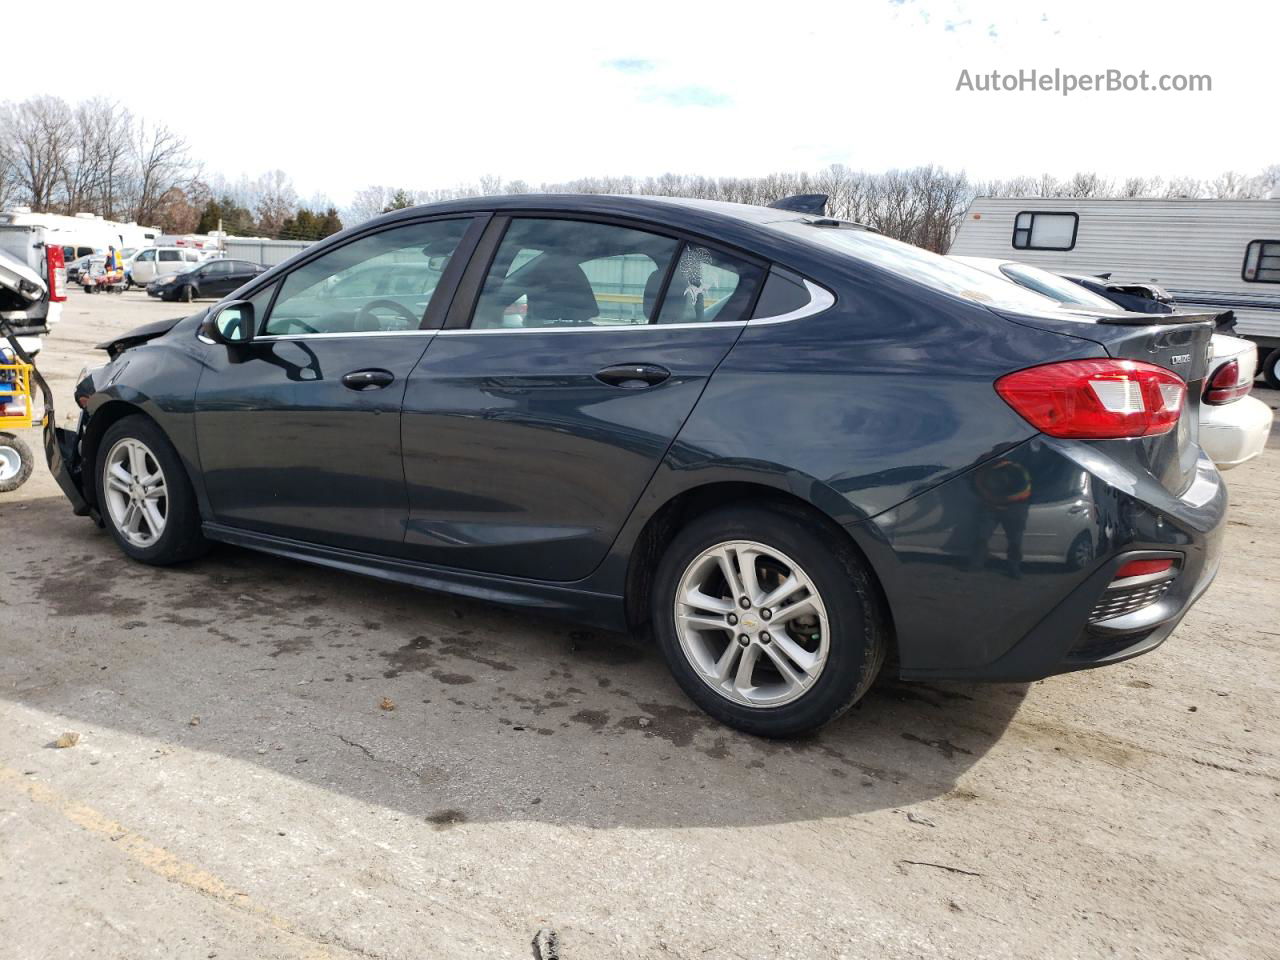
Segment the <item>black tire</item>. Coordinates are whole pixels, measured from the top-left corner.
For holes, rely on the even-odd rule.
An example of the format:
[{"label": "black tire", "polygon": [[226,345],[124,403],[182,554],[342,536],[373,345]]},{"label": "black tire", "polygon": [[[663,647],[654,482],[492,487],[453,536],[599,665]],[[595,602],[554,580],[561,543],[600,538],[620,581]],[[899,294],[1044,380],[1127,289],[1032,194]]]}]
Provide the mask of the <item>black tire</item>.
[{"label": "black tire", "polygon": [[[142,415],[130,415],[109,426],[100,442],[94,472],[97,502],[105,525],[124,553],[133,559],[151,565],[164,566],[188,561],[204,554],[210,545],[201,532],[201,522],[195,495],[188,475],[176,451],[163,432],[153,421]],[[114,447],[123,439],[134,439],[146,446],[164,475],[165,486],[168,492],[166,517],[161,535],[149,546],[140,546],[130,542],[118,526],[107,503],[104,471],[108,456]]]},{"label": "black tire", "polygon": [[1266,385],[1272,389],[1280,390],[1280,348],[1275,348],[1262,358],[1260,371]]},{"label": "black tire", "polygon": [[1093,559],[1093,545],[1092,536],[1087,530],[1077,535],[1070,546],[1067,554],[1066,561],[1068,568],[1072,570],[1080,570]]},{"label": "black tire", "polygon": [[[677,534],[660,559],[654,585],[652,615],[655,633],[671,671],[686,694],[706,712],[727,725],[751,734],[777,738],[794,736],[823,726],[849,710],[872,685],[884,662],[890,639],[886,614],[869,570],[854,548],[835,530],[828,530],[802,509],[781,505],[747,503],[717,510],[694,520]],[[781,552],[801,568],[816,587],[828,617],[829,647],[825,664],[810,687],[795,699],[776,707],[747,706],[715,691],[691,663],[680,642],[675,621],[676,594],[685,571],[707,548],[733,540],[751,540]]]},{"label": "black tire", "polygon": [[[0,432],[0,493],[6,493],[19,489],[30,477],[34,468],[34,459],[30,446],[21,438],[8,432]],[[18,461],[16,472],[11,472],[13,457]]]}]

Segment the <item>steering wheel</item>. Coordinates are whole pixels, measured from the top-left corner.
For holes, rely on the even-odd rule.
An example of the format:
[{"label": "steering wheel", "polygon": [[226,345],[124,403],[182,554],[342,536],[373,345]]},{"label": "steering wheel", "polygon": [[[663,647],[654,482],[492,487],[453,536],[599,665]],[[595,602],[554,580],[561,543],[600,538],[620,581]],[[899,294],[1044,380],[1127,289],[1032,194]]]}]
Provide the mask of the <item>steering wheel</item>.
[{"label": "steering wheel", "polygon": [[357,313],[354,323],[357,329],[364,329],[363,324],[370,320],[378,320],[373,315],[374,310],[380,308],[390,309],[406,322],[406,326],[402,329],[412,329],[417,327],[421,320],[420,316],[415,313],[398,301],[387,299],[377,299],[364,304]]}]

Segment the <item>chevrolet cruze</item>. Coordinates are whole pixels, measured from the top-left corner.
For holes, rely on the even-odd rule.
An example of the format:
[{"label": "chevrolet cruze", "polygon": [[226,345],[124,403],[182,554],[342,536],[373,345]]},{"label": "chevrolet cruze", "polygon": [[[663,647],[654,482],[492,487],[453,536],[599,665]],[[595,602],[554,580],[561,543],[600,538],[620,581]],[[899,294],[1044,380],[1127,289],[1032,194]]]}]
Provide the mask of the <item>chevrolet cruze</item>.
[{"label": "chevrolet cruze", "polygon": [[76,510],[103,523],[127,555],[150,565],[191,561],[214,540],[411,585],[536,609],[619,630],[652,631],[683,691],[714,717],[751,733],[785,737],[821,725],[851,707],[884,669],[902,678],[1022,681],[1131,658],[1161,644],[1215,575],[1227,499],[1219,474],[1197,446],[1197,410],[1212,324],[1175,317],[1069,309],[1014,285],[820,212],[658,198],[529,195],[466,200],[397,211],[331,237],[248,282],[223,301],[185,319],[146,326],[105,344],[111,361],[81,377],[77,431],[48,429],[49,462]]}]

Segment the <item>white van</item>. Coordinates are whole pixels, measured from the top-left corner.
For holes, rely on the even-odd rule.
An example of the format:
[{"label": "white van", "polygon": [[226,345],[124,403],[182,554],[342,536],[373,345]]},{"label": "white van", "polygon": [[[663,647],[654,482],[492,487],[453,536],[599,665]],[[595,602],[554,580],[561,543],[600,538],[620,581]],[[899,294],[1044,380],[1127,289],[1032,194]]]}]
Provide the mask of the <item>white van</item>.
[{"label": "white van", "polygon": [[201,261],[200,251],[192,248],[166,247],[149,247],[141,250],[133,257],[129,269],[129,278],[133,286],[144,286],[161,277],[186,270]]}]

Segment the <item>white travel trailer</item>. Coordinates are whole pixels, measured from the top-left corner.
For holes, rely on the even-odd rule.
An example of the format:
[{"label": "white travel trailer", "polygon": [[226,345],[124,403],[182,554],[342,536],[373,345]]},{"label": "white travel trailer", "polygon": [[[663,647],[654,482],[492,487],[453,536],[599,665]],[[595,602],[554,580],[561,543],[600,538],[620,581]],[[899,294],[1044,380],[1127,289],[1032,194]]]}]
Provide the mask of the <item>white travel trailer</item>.
[{"label": "white travel trailer", "polygon": [[91,213],[78,213],[73,216],[33,212],[27,207],[16,207],[0,213],[0,226],[35,227],[45,229],[52,241],[63,247],[64,257],[67,263],[83,256],[104,252],[109,245],[121,249],[153,245],[161,234],[160,228],[112,221]]},{"label": "white travel trailer", "polygon": [[949,252],[956,255],[1018,260],[1061,273],[1088,274],[1110,273],[1113,281],[1157,284],[1169,292],[1181,306],[1234,312],[1238,323],[1236,334],[1256,342],[1259,348],[1258,367],[1272,386],[1280,387],[1280,199],[1256,200],[1009,198],[979,197],[973,201],[961,222]]}]

